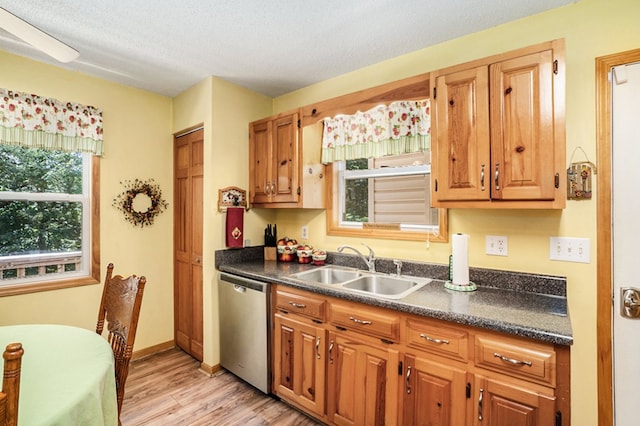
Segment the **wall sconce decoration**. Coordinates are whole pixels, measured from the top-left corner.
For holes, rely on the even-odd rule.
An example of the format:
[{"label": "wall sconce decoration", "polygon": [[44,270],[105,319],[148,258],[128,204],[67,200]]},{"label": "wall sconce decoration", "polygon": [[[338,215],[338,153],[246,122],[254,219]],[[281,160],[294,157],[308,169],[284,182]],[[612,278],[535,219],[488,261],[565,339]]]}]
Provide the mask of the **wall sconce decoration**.
[{"label": "wall sconce decoration", "polygon": [[231,186],[219,189],[218,210],[220,212],[225,212],[227,209],[227,207],[236,207],[240,206],[244,207],[247,211],[249,210],[246,195],[246,191],[240,188],[234,186]]},{"label": "wall sconce decoration", "polygon": [[587,159],[587,161],[571,163],[567,170],[567,199],[572,200],[587,200],[592,198],[592,175],[597,173],[597,169],[594,163],[591,162],[582,148],[579,145],[572,154],[571,161],[572,161],[576,150],[580,149]]}]

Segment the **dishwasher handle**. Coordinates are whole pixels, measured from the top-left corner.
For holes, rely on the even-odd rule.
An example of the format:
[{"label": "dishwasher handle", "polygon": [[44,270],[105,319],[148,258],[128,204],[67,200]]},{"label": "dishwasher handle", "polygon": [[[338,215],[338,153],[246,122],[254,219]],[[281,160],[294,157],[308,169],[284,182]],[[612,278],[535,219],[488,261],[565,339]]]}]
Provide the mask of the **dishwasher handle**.
[{"label": "dishwasher handle", "polygon": [[247,289],[249,289],[264,293],[268,291],[269,284],[267,283],[244,277],[223,272],[221,272],[218,278],[222,281],[227,282],[233,285],[234,290],[243,293],[245,293]]}]

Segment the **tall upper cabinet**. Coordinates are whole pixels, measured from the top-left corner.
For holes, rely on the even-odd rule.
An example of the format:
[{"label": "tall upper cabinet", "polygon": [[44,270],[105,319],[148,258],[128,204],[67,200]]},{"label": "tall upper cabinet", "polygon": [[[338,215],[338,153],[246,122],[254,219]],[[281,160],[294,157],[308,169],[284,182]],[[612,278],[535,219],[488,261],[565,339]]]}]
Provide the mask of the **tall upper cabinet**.
[{"label": "tall upper cabinet", "polygon": [[564,40],[556,40],[433,72],[430,79],[435,108],[434,121],[432,125],[432,201],[433,205],[439,207],[537,208],[557,209],[565,207],[566,182],[565,148],[565,93]]},{"label": "tall upper cabinet", "polygon": [[[300,127],[299,112],[295,111],[283,113],[250,123],[249,128],[249,144],[250,202],[255,207],[278,208],[324,208],[324,189],[323,182],[324,168],[320,162],[320,143],[322,135],[322,127],[310,126]],[[304,149],[305,146],[314,148]]]}]

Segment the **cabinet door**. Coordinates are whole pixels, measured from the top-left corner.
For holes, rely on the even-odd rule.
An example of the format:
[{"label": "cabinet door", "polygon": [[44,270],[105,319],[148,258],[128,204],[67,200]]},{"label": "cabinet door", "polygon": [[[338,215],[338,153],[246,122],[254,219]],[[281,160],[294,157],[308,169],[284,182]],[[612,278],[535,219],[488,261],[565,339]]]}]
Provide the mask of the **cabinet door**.
[{"label": "cabinet door", "polygon": [[272,125],[273,157],[273,171],[272,180],[273,184],[272,195],[272,202],[298,202],[299,198],[299,176],[300,172],[299,157],[298,114],[294,113],[275,119]]},{"label": "cabinet door", "polygon": [[556,192],[555,161],[553,78],[553,55],[551,50],[535,53],[490,65],[491,139],[492,174],[499,174],[492,182],[492,198],[504,200],[553,200]]},{"label": "cabinet door", "polygon": [[397,374],[393,375],[393,369],[397,364],[397,352],[384,350],[355,339],[331,332],[329,336],[328,371],[328,387],[331,391],[327,393],[327,415],[331,423],[338,425],[389,425],[396,424],[397,405]]},{"label": "cabinet door", "polygon": [[466,372],[462,369],[432,361],[426,357],[435,358],[431,355],[406,355],[404,358],[403,413],[402,425],[464,425],[466,421],[466,412],[467,400],[466,389],[467,379]]},{"label": "cabinet door", "polygon": [[432,176],[433,200],[437,201],[458,200],[490,200],[490,150],[488,76],[488,68],[483,66],[436,77],[436,142],[433,152],[435,156],[435,172]]},{"label": "cabinet door", "polygon": [[477,408],[474,425],[479,426],[545,426],[555,424],[555,396],[543,394],[505,380],[476,376],[476,385],[475,390],[477,401]]},{"label": "cabinet door", "polygon": [[286,317],[278,313],[274,317],[274,393],[314,413],[324,415],[325,389],[325,331],[301,321]]},{"label": "cabinet door", "polygon": [[250,166],[250,203],[264,203],[269,201],[271,188],[274,183],[271,174],[272,154],[271,143],[271,121],[262,121],[250,124],[250,150],[249,154],[250,158],[249,162]]}]

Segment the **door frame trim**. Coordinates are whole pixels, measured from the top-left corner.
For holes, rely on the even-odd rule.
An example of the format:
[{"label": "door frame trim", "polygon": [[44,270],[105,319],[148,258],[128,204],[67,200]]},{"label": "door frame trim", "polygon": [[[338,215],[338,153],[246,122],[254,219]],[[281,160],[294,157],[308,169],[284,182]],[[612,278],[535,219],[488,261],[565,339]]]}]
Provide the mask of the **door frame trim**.
[{"label": "door frame trim", "polygon": [[596,58],[596,144],[598,169],[597,180],[598,199],[597,206],[597,345],[598,391],[598,425],[613,425],[614,418],[613,389],[613,374],[612,317],[613,312],[612,275],[612,237],[611,230],[612,188],[611,171],[612,151],[611,88],[608,76],[613,67],[640,61],[640,48]]}]

